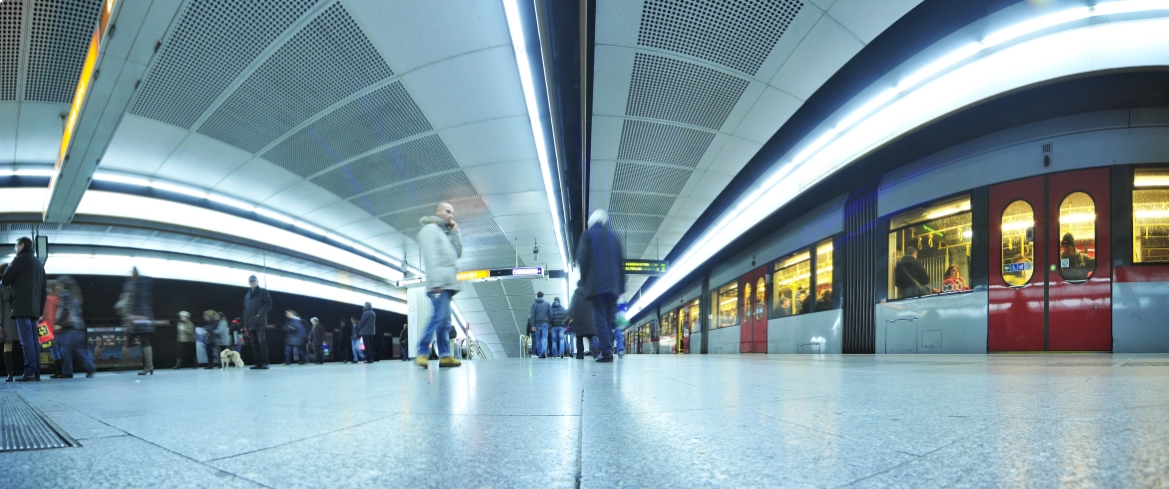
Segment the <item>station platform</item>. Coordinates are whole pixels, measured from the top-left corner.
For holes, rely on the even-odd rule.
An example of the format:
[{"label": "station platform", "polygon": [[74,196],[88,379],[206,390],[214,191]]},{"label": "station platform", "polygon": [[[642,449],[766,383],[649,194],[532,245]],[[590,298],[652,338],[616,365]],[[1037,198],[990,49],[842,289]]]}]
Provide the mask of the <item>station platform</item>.
[{"label": "station platform", "polygon": [[161,370],[145,378],[132,371],[99,373],[95,378],[0,384],[0,391],[17,391],[80,443],[81,447],[0,453],[4,487],[789,487],[1091,486],[1098,487],[1148,487],[1169,485],[1169,392],[1164,387],[1169,370],[1169,355],[1111,354],[912,356],[715,355],[687,356],[629,355],[609,365],[568,359],[514,359],[465,362],[461,368],[424,370],[396,359],[371,365],[273,366],[271,370]]}]

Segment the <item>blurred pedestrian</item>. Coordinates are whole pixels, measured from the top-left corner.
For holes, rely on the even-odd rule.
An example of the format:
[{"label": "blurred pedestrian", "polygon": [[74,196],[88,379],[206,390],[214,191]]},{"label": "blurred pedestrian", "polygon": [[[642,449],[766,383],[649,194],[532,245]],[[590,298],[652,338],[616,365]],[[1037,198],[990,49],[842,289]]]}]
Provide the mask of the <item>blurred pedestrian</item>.
[{"label": "blurred pedestrian", "polygon": [[58,294],[58,303],[55,318],[55,323],[60,332],[55,341],[60,342],[59,348],[63,368],[60,378],[72,378],[74,373],[74,360],[80,360],[81,366],[85,368],[87,378],[92,378],[96,369],[87,344],[86,327],[83,319],[82,308],[82,294],[77,281],[68,275],[58,277],[57,281],[61,284],[61,289]]},{"label": "blurred pedestrian", "polygon": [[207,360],[207,365],[204,369],[211,369],[220,367],[219,354],[220,330],[219,332],[220,324],[216,311],[208,310],[203,312],[203,322],[206,333],[204,339],[204,344]]},{"label": "blurred pedestrian", "polygon": [[408,347],[409,343],[408,332],[408,325],[404,325],[399,337],[400,355],[402,361],[409,361],[409,354]]},{"label": "blurred pedestrian", "polygon": [[15,246],[16,255],[4,272],[0,284],[12,286],[13,298],[11,314],[15,320],[24,358],[24,370],[17,382],[40,381],[39,354],[40,345],[36,322],[43,312],[47,295],[45,274],[43,264],[34,256],[31,238],[21,236]]},{"label": "blurred pedestrian", "polygon": [[[46,297],[45,306],[41,316],[41,321],[45,323],[46,327],[56,335],[59,328],[56,323],[57,308],[61,286],[60,282],[54,279],[49,279],[46,283]],[[60,356],[59,341],[55,339],[41,344],[41,349],[46,349],[51,356],[54,366],[54,372],[50,377],[55,379],[62,376],[62,365]]]},{"label": "blurred pedestrian", "polygon": [[[0,285],[0,322],[2,322],[3,342],[3,358],[7,375],[6,382],[13,382],[16,369],[13,348],[19,338],[19,332],[16,325],[16,320],[12,317],[13,309],[13,294],[12,287],[8,285]],[[0,276],[2,276],[9,263],[2,263],[0,267]]]},{"label": "blurred pedestrian", "polygon": [[176,328],[176,363],[173,369],[181,369],[184,360],[190,359],[191,368],[196,368],[198,365],[196,351],[196,335],[195,326],[191,320],[190,312],[185,311],[180,311],[178,315],[178,320]]},{"label": "blurred pedestrian", "polygon": [[623,265],[623,252],[618,237],[607,227],[608,215],[606,211],[599,209],[590,214],[587,231],[581,235],[576,250],[576,259],[580,269],[580,279],[578,287],[592,307],[598,345],[591,349],[599,350],[598,363],[613,362],[613,342],[611,337],[615,323],[615,313],[617,298],[624,293],[625,280]]},{"label": "blurred pedestrian", "polygon": [[360,319],[357,325],[358,333],[362,338],[366,348],[365,352],[367,359],[367,363],[372,363],[377,361],[378,357],[378,341],[376,329],[376,314],[372,310],[372,306],[370,302],[365,302],[363,306],[363,311]]},{"label": "blurred pedestrian", "polygon": [[417,239],[423,254],[426,277],[426,286],[433,305],[433,314],[418,341],[418,348],[414,363],[422,367],[428,367],[428,358],[429,344],[433,339],[437,344],[440,367],[458,367],[462,363],[451,356],[448,343],[448,332],[451,327],[450,316],[450,302],[452,297],[462,289],[457,280],[458,262],[463,250],[462,236],[454,217],[454,210],[451,204],[445,202],[436,206],[435,215],[421,218],[419,222],[422,226]]},{"label": "blurred pedestrian", "polygon": [[306,364],[305,343],[307,332],[304,322],[294,310],[287,310],[286,313],[284,354],[284,366],[290,366],[292,360],[299,358],[298,364]]},{"label": "blurred pedestrian", "polygon": [[355,358],[352,349],[351,329],[347,320],[342,319],[335,333],[334,341],[337,349],[337,356],[342,359],[342,363],[350,363],[350,358]]},{"label": "blurred pedestrian", "polygon": [[544,358],[550,353],[548,350],[548,343],[549,325],[551,321],[551,305],[543,299],[543,292],[537,292],[537,296],[530,309],[530,317],[535,326],[535,338],[534,342],[536,353],[539,358]]},{"label": "blurred pedestrian", "polygon": [[309,341],[314,353],[316,360],[314,363],[323,365],[325,356],[323,347],[325,342],[325,333],[324,328],[317,317],[310,318],[311,329],[309,333]]},{"label": "blurred pedestrian", "polygon": [[363,344],[363,339],[359,333],[358,323],[356,318],[351,317],[346,327],[351,339],[351,346],[353,354],[353,363],[359,363],[359,359],[368,363],[366,350]]},{"label": "blurred pedestrian", "polygon": [[259,286],[258,278],[252,274],[248,279],[249,289],[244,298],[243,311],[243,324],[248,332],[251,351],[255,360],[251,369],[269,369],[269,359],[266,340],[267,316],[272,307],[272,302],[269,292]]},{"label": "blurred pedestrian", "polygon": [[123,319],[123,326],[127,331],[123,346],[122,358],[128,357],[130,348],[136,340],[141,345],[143,364],[143,370],[137,375],[152,375],[154,370],[153,357],[153,350],[151,342],[155,328],[154,323],[152,288],[152,278],[141,275],[135,266],[131,272],[131,276],[125,281],[119,301],[115,304],[115,308]]}]

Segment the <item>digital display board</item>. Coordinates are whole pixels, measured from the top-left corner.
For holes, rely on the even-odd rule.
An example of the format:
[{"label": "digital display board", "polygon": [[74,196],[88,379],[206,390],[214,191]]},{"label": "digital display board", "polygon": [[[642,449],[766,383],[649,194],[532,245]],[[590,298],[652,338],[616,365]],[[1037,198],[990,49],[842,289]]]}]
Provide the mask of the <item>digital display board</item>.
[{"label": "digital display board", "polygon": [[667,273],[668,269],[668,262],[664,260],[626,260],[624,264],[625,273],[631,274],[660,275]]}]

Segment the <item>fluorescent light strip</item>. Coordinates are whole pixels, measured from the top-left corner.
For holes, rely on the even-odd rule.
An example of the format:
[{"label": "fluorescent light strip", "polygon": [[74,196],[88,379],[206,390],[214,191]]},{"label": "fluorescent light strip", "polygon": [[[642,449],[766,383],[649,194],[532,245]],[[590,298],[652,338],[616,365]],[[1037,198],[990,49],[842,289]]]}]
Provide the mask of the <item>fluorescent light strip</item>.
[{"label": "fluorescent light strip", "polygon": [[[904,78],[894,90],[886,90],[840,119],[840,123],[820,134],[789,160],[781,159],[763,185],[734,206],[739,212],[727,212],[682,255],[669,272],[651,287],[630,309],[630,316],[636,315],[731,241],[756,224],[758,217],[774,212],[812,184],[846,165],[868,150],[933,118],[983,98],[1031,83],[1092,69],[1096,70],[1169,64],[1169,39],[1162,35],[1169,27],[1169,22],[1160,17],[1152,24],[1139,20],[1076,27],[1022,42],[976,60],[974,55],[1040,31],[1098,16],[1126,13],[1156,13],[1169,9],[1169,0],[1130,0],[1111,2],[1090,8],[1073,8],[1028,21],[994,32],[982,41],[964,45]],[[989,63],[1001,69],[982,70],[978,76],[956,76],[964,67],[999,56]],[[1010,58],[1014,50],[1025,51],[1031,46],[1043,46],[1025,58]],[[1120,60],[1120,52],[1128,64],[1109,64],[1109,56],[1100,56],[1102,50]],[[1059,35],[1062,43],[1036,44]],[[1024,62],[1037,56],[1045,60],[1043,65]],[[1001,74],[1002,81],[987,78],[987,72]],[[1146,52],[1133,53],[1137,46],[1147,46]],[[1150,59],[1138,61],[1139,53]]]},{"label": "fluorescent light strip", "polygon": [[[253,274],[254,270],[193,261],[116,255],[53,253],[46,263],[46,272],[50,274],[83,274],[125,276],[134,266],[145,275],[157,278],[193,281],[238,286],[242,283],[241,278]],[[371,302],[375,308],[405,314],[407,308],[405,304],[374,295],[277,274],[258,274],[263,284],[270,290],[326,299],[349,304],[360,304],[366,301]]]},{"label": "fluorescent light strip", "polygon": [[568,260],[562,234],[562,227],[548,160],[545,137],[540,119],[532,74],[532,64],[528,57],[522,24],[519,14],[517,0],[502,0],[525,100],[549,205],[563,270],[568,270]]},{"label": "fluorescent light strip", "polygon": [[[160,180],[150,180],[133,176],[104,172],[99,172],[94,175],[95,180],[150,188],[198,198],[203,198],[249,212],[253,212],[259,215],[291,225],[319,236],[327,238],[380,259],[388,263],[394,263],[395,261],[364,246],[357,245],[351,240],[335,233],[328,232],[319,227],[304,221],[294,219],[284,214],[212,192]],[[43,170],[50,173],[52,170]]]}]

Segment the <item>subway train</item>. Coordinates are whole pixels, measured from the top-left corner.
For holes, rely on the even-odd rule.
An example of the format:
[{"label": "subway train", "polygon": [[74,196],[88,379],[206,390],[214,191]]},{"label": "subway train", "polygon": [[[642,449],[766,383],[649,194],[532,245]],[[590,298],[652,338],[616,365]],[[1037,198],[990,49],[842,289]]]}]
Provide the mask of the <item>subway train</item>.
[{"label": "subway train", "polygon": [[655,303],[623,332],[629,353],[790,354],[880,353],[899,354],[1068,351],[1107,352],[1169,352],[1169,107],[1084,112],[1032,122],[976,137],[893,167],[865,186],[839,195],[821,197],[814,208],[710,265]]}]

